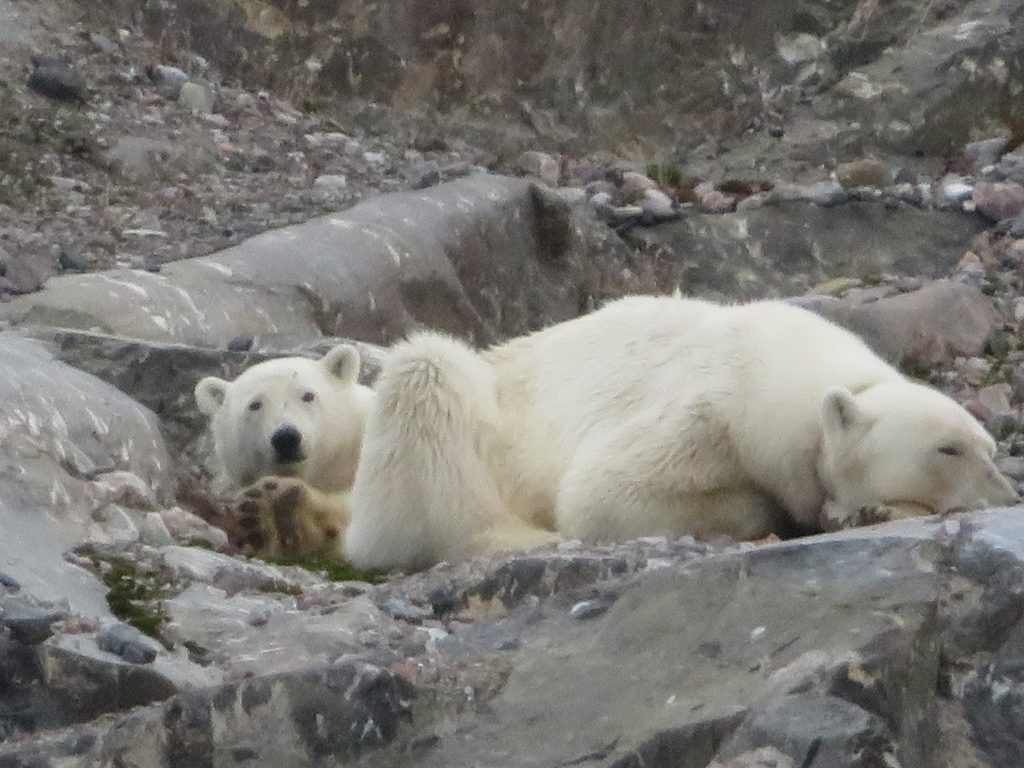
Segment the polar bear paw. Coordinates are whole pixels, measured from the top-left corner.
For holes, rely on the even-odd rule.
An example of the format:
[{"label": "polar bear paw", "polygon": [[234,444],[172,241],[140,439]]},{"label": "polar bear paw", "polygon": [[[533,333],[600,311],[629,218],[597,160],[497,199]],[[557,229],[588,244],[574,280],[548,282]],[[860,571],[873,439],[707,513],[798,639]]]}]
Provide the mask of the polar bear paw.
[{"label": "polar bear paw", "polygon": [[346,519],[335,506],[334,499],[319,492],[300,479],[287,477],[267,476],[246,488],[236,497],[233,507],[241,532],[240,546],[264,557],[305,555],[339,551],[344,537]]}]

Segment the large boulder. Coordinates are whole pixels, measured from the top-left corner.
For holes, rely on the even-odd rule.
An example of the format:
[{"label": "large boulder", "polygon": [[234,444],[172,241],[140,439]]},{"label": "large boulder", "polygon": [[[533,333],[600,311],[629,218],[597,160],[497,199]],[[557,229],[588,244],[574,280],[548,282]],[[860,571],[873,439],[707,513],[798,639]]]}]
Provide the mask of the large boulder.
[{"label": "large boulder", "polygon": [[380,195],[346,211],[259,235],[213,255],[169,264],[158,273],[127,269],[52,278],[40,292],[0,304],[0,317],[21,324],[69,327],[143,339],[221,346],[236,338],[270,334],[289,338],[294,343],[313,341],[323,336],[343,336],[375,343],[390,343],[421,324],[485,343],[576,316],[586,306],[618,291],[629,250],[580,206],[572,206],[556,194],[518,179],[480,174],[424,191]]}]

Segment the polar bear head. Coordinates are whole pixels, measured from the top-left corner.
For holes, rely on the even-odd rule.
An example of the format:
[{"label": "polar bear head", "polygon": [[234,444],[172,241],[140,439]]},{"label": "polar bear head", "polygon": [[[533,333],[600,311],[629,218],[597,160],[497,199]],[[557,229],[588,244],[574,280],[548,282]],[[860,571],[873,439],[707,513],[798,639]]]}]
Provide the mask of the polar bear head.
[{"label": "polar bear head", "polygon": [[196,386],[195,395],[200,411],[210,417],[216,453],[228,482],[239,488],[267,475],[296,476],[324,491],[346,490],[354,477],[366,414],[372,400],[372,391],[356,382],[361,364],[358,350],[350,344],[335,346],[319,361],[296,356],[265,361],[250,368],[231,382],[213,376],[202,379]]},{"label": "polar bear head", "polygon": [[923,507],[934,514],[1014,503],[1020,500],[1012,485],[1000,474],[993,461],[995,442],[976,419],[950,398],[926,386],[903,380],[896,380],[872,386],[855,395],[844,389],[832,389],[825,395],[822,411],[823,438],[821,472],[823,481],[836,504],[850,512],[873,505]]}]

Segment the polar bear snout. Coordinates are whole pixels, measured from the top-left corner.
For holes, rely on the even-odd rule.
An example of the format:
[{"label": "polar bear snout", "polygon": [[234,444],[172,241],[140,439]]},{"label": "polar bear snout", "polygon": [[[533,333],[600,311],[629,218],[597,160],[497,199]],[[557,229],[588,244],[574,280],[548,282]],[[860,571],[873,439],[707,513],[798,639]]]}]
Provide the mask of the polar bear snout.
[{"label": "polar bear snout", "polygon": [[291,425],[283,425],[274,430],[270,438],[270,442],[273,449],[276,462],[284,464],[297,463],[305,459],[302,433],[295,427]]}]

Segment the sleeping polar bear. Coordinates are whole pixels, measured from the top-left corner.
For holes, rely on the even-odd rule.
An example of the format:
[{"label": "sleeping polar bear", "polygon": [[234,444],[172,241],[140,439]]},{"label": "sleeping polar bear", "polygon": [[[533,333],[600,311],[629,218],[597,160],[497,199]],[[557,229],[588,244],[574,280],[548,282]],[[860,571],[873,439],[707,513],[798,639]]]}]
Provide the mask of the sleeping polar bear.
[{"label": "sleeping polar bear", "polygon": [[852,334],[806,310],[773,300],[732,307],[675,298],[631,297],[611,303],[600,310],[480,353],[451,338],[426,332],[392,348],[376,385],[377,399],[368,416],[362,452],[351,495],[346,555],[358,567],[413,569],[494,549],[530,547],[563,536],[603,542],[657,534],[723,534],[742,539],[758,538],[789,525],[812,531],[865,522],[862,510],[880,507],[924,514],[1015,502],[1018,495],[993,464],[994,442],[976,420],[951,399],[926,386],[909,381]]}]

